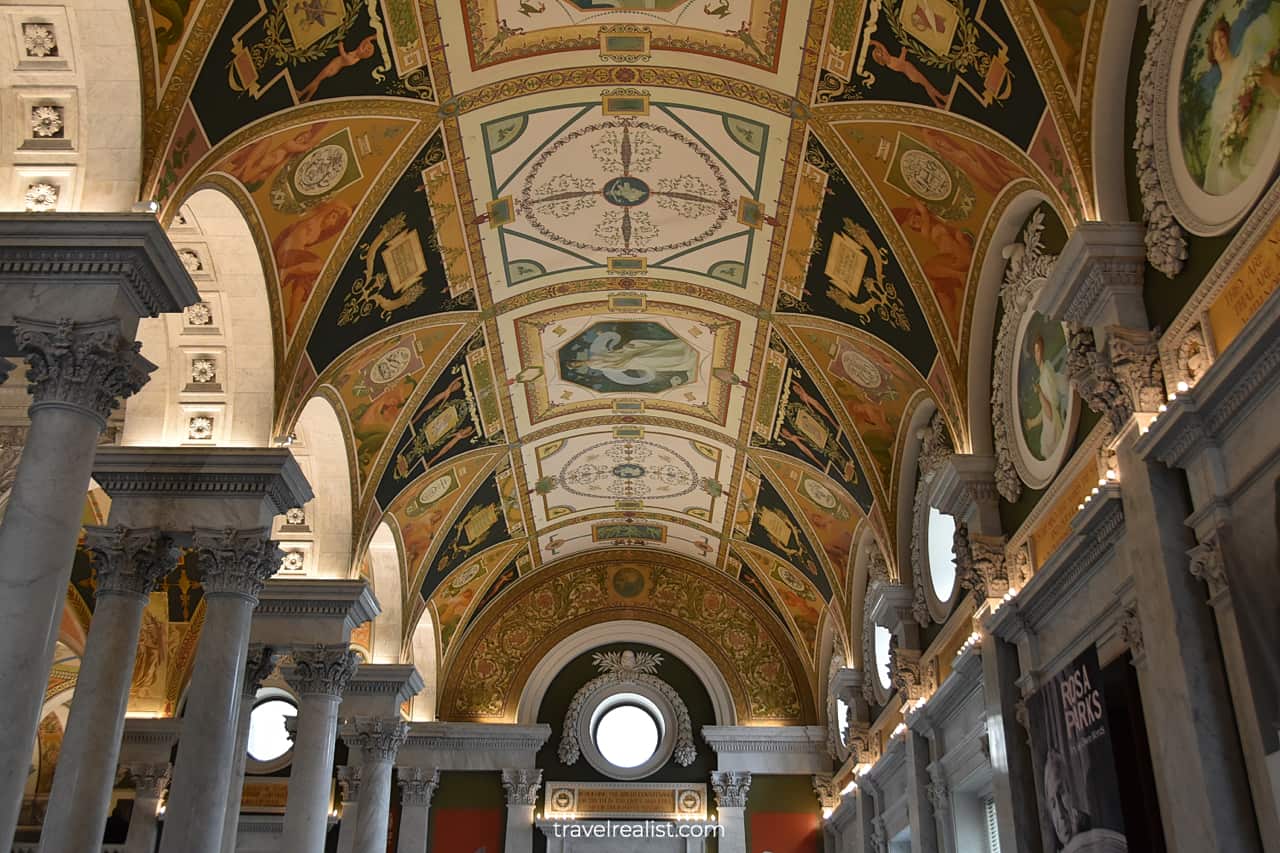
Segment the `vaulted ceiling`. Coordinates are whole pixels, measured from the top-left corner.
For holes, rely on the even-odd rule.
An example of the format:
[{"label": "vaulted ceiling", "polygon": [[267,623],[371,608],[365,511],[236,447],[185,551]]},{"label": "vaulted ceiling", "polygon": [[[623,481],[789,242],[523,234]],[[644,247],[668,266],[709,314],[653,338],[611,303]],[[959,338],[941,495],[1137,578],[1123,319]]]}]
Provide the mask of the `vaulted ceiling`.
[{"label": "vaulted ceiling", "polygon": [[[1104,0],[469,0],[153,0],[136,6],[147,104],[145,190],[171,216],[195,189],[217,186],[240,205],[258,240],[274,313],[278,431],[286,434],[310,396],[328,397],[344,421],[359,542],[388,521],[403,554],[406,631],[429,607],[445,668],[485,638],[467,636],[475,624],[505,624],[564,571],[551,565],[611,550],[678,554],[681,570],[713,590],[726,581],[791,643],[780,679],[798,665],[815,682],[824,619],[843,633],[861,594],[852,580],[853,544],[867,525],[881,543],[894,542],[901,463],[912,413],[925,403],[940,409],[960,449],[967,445],[968,364],[976,284],[996,223],[1014,196],[1033,189],[1073,223],[1092,211],[1089,114]],[[734,644],[707,610],[669,617]],[[639,571],[611,588],[622,599],[656,581]],[[488,712],[462,704],[451,712],[483,719]]]}]

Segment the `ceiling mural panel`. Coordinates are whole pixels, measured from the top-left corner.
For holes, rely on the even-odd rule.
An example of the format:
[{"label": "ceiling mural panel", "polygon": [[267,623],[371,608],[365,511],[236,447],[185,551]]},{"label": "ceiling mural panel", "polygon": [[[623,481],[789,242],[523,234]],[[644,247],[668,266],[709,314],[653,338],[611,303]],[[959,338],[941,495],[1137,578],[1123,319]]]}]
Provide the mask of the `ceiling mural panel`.
[{"label": "ceiling mural panel", "polygon": [[485,170],[471,169],[473,195],[485,208],[480,234],[494,290],[603,274],[653,275],[716,286],[747,298],[760,292],[782,162],[773,149],[785,143],[785,123],[779,116],[719,99],[696,98],[662,89],[583,90],[581,101],[567,104],[534,98],[522,112],[512,112],[508,104],[463,117],[463,136],[474,160],[484,159]]},{"label": "ceiling mural panel", "polygon": [[259,246],[273,318],[277,434],[286,435],[312,395],[332,401],[346,430],[357,541],[387,520],[401,549],[406,638],[429,613],[441,661],[443,718],[508,720],[532,659],[569,631],[613,618],[646,618],[689,634],[727,673],[742,722],[810,720],[824,608],[859,608],[850,553],[864,521],[881,537],[894,527],[902,449],[915,406],[931,400],[961,439],[977,279],[1008,201],[1027,189],[1042,192],[1067,225],[1094,215],[1090,164],[1093,75],[1106,0],[478,0],[435,5],[403,0],[133,0],[144,70],[146,189],[170,217],[196,188],[216,187],[236,200]]}]

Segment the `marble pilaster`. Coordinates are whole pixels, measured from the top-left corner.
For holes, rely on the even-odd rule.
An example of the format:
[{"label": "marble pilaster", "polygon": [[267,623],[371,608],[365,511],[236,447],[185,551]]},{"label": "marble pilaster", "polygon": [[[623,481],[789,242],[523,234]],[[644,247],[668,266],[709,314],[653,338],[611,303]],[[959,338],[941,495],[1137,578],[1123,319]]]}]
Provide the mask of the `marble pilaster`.
[{"label": "marble pilaster", "polygon": [[332,784],[333,759],[336,740],[339,702],[346,684],[358,667],[359,659],[346,643],[318,644],[293,646],[290,664],[282,668],[283,677],[300,696],[298,713],[295,719],[294,756],[291,768],[282,840],[283,848],[298,853],[321,853],[324,847]]},{"label": "marble pilaster", "polygon": [[[126,765],[126,769],[134,781],[135,799],[123,853],[153,853],[159,831],[158,820],[161,803],[170,778],[171,767],[166,764],[136,764]],[[100,838],[97,850],[101,848]]]},{"label": "marble pilaster", "polygon": [[716,799],[716,815],[723,832],[718,842],[720,853],[746,853],[747,848],[746,839],[745,810],[751,782],[751,773],[746,771],[712,771],[710,780]]},{"label": "marble pilaster", "polygon": [[337,767],[337,780],[340,804],[339,819],[339,832],[337,844],[337,853],[350,853],[354,849],[359,806],[358,804],[361,774],[361,767],[349,764]]},{"label": "marble pilaster", "polygon": [[42,215],[0,214],[0,332],[17,346],[0,356],[22,355],[28,359],[28,384],[33,397],[27,440],[15,474],[0,534],[0,679],[11,697],[0,709],[0,847],[13,838],[81,520],[82,507],[96,445],[109,413],[144,384],[153,366],[140,356],[134,340],[138,319],[176,311],[198,300],[198,293],[155,217],[143,215],[57,214]]},{"label": "marble pilaster", "polygon": [[274,672],[280,653],[278,648],[260,643],[251,643],[247,651],[241,693],[237,715],[236,744],[234,751],[221,840],[222,853],[232,853],[236,850],[241,802],[243,793],[249,734],[254,700],[264,680]]},{"label": "marble pilaster", "polygon": [[440,779],[439,770],[416,767],[397,767],[398,783],[401,789],[401,812],[397,853],[422,853],[426,850],[429,826],[429,809]]},{"label": "marble pilaster", "polygon": [[522,769],[503,769],[502,774],[502,783],[506,792],[507,810],[505,846],[505,853],[526,853],[533,848],[534,813],[538,792],[542,783],[542,771],[535,769]]},{"label": "marble pilaster", "polygon": [[88,545],[96,572],[96,604],[54,779],[41,840],[41,850],[50,853],[98,853],[109,809],[143,611],[154,585],[175,567],[179,553],[171,538],[157,529],[131,530],[120,526],[88,528]]}]

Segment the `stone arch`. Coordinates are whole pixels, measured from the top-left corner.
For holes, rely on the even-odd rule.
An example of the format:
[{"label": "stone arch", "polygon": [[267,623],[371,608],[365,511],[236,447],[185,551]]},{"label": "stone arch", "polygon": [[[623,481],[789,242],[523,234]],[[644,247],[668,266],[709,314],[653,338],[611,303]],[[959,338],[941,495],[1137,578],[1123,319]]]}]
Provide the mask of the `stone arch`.
[{"label": "stone arch", "polygon": [[434,622],[429,609],[423,606],[417,618],[409,643],[410,662],[414,664],[423,680],[423,689],[412,699],[411,720],[434,720],[438,718],[439,675],[438,670],[438,645]]},{"label": "stone arch", "polygon": [[1104,222],[1128,222],[1130,218],[1126,189],[1128,184],[1125,173],[1132,141],[1126,134],[1125,119],[1129,106],[1128,100],[1133,87],[1129,80],[1129,71],[1135,43],[1134,36],[1141,3],[1111,3],[1107,5],[1096,60],[1095,79],[1102,84],[1095,87],[1092,108],[1092,142],[1093,192],[1097,209],[1091,218]]},{"label": "stone arch", "polygon": [[[402,573],[400,554],[394,534],[387,522],[382,522],[376,529],[367,547],[367,557],[372,587],[381,607],[381,612],[373,622],[372,643],[373,662],[378,663],[401,663],[404,652]],[[421,673],[425,681],[428,673]]]},{"label": "stone arch", "polygon": [[[168,234],[189,269],[201,296],[201,304],[183,313],[143,319],[137,328],[143,354],[159,367],[146,386],[128,402],[123,437],[124,444],[173,446],[205,443],[218,446],[268,446],[273,438],[275,367],[266,279],[245,217],[228,196],[216,190],[201,190],[189,197],[168,227]],[[203,431],[195,432],[194,418],[210,418]]]},{"label": "stone arch", "polygon": [[293,454],[313,488],[315,496],[304,508],[304,518],[301,525],[286,524],[281,530],[282,546],[287,552],[292,545],[304,554],[304,573],[318,577],[345,578],[353,574],[352,547],[352,507],[350,475],[345,452],[335,452],[335,448],[344,448],[345,438],[337,413],[328,399],[322,396],[314,396],[306,403],[294,427],[291,447]]},{"label": "stone arch", "polygon": [[724,675],[712,659],[695,643],[683,635],[664,626],[642,621],[625,619],[598,623],[579,630],[561,640],[540,658],[526,680],[520,693],[515,721],[522,724],[536,724],[538,712],[550,684],[563,667],[583,652],[607,643],[630,642],[641,643],[659,648],[677,657],[695,673],[711,697],[717,725],[734,725],[738,722],[732,695]]}]

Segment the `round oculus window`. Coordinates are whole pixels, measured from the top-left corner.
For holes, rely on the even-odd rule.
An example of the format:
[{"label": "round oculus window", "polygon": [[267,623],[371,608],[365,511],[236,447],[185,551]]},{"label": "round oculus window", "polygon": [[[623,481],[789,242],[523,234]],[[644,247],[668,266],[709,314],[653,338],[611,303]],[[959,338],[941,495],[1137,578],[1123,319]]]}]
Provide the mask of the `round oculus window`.
[{"label": "round oculus window", "polygon": [[874,644],[876,671],[881,687],[886,690],[890,689],[892,683],[890,669],[890,649],[892,633],[889,629],[877,624],[874,629]]},{"label": "round oculus window", "polygon": [[297,715],[297,708],[294,703],[282,698],[271,698],[257,704],[251,712],[247,751],[249,758],[257,762],[266,763],[275,761],[285,755],[294,747],[285,726],[286,719]]},{"label": "round oculus window", "polygon": [[929,513],[927,532],[927,542],[930,580],[935,595],[939,601],[944,603],[950,600],[955,589],[956,571],[953,547],[956,525],[953,517],[931,506]]},{"label": "round oculus window", "polygon": [[626,696],[600,716],[595,728],[594,740],[597,748],[604,759],[614,766],[622,768],[636,768],[648,762],[657,751],[661,738],[658,724],[651,712],[639,704],[627,700],[641,698]]}]

